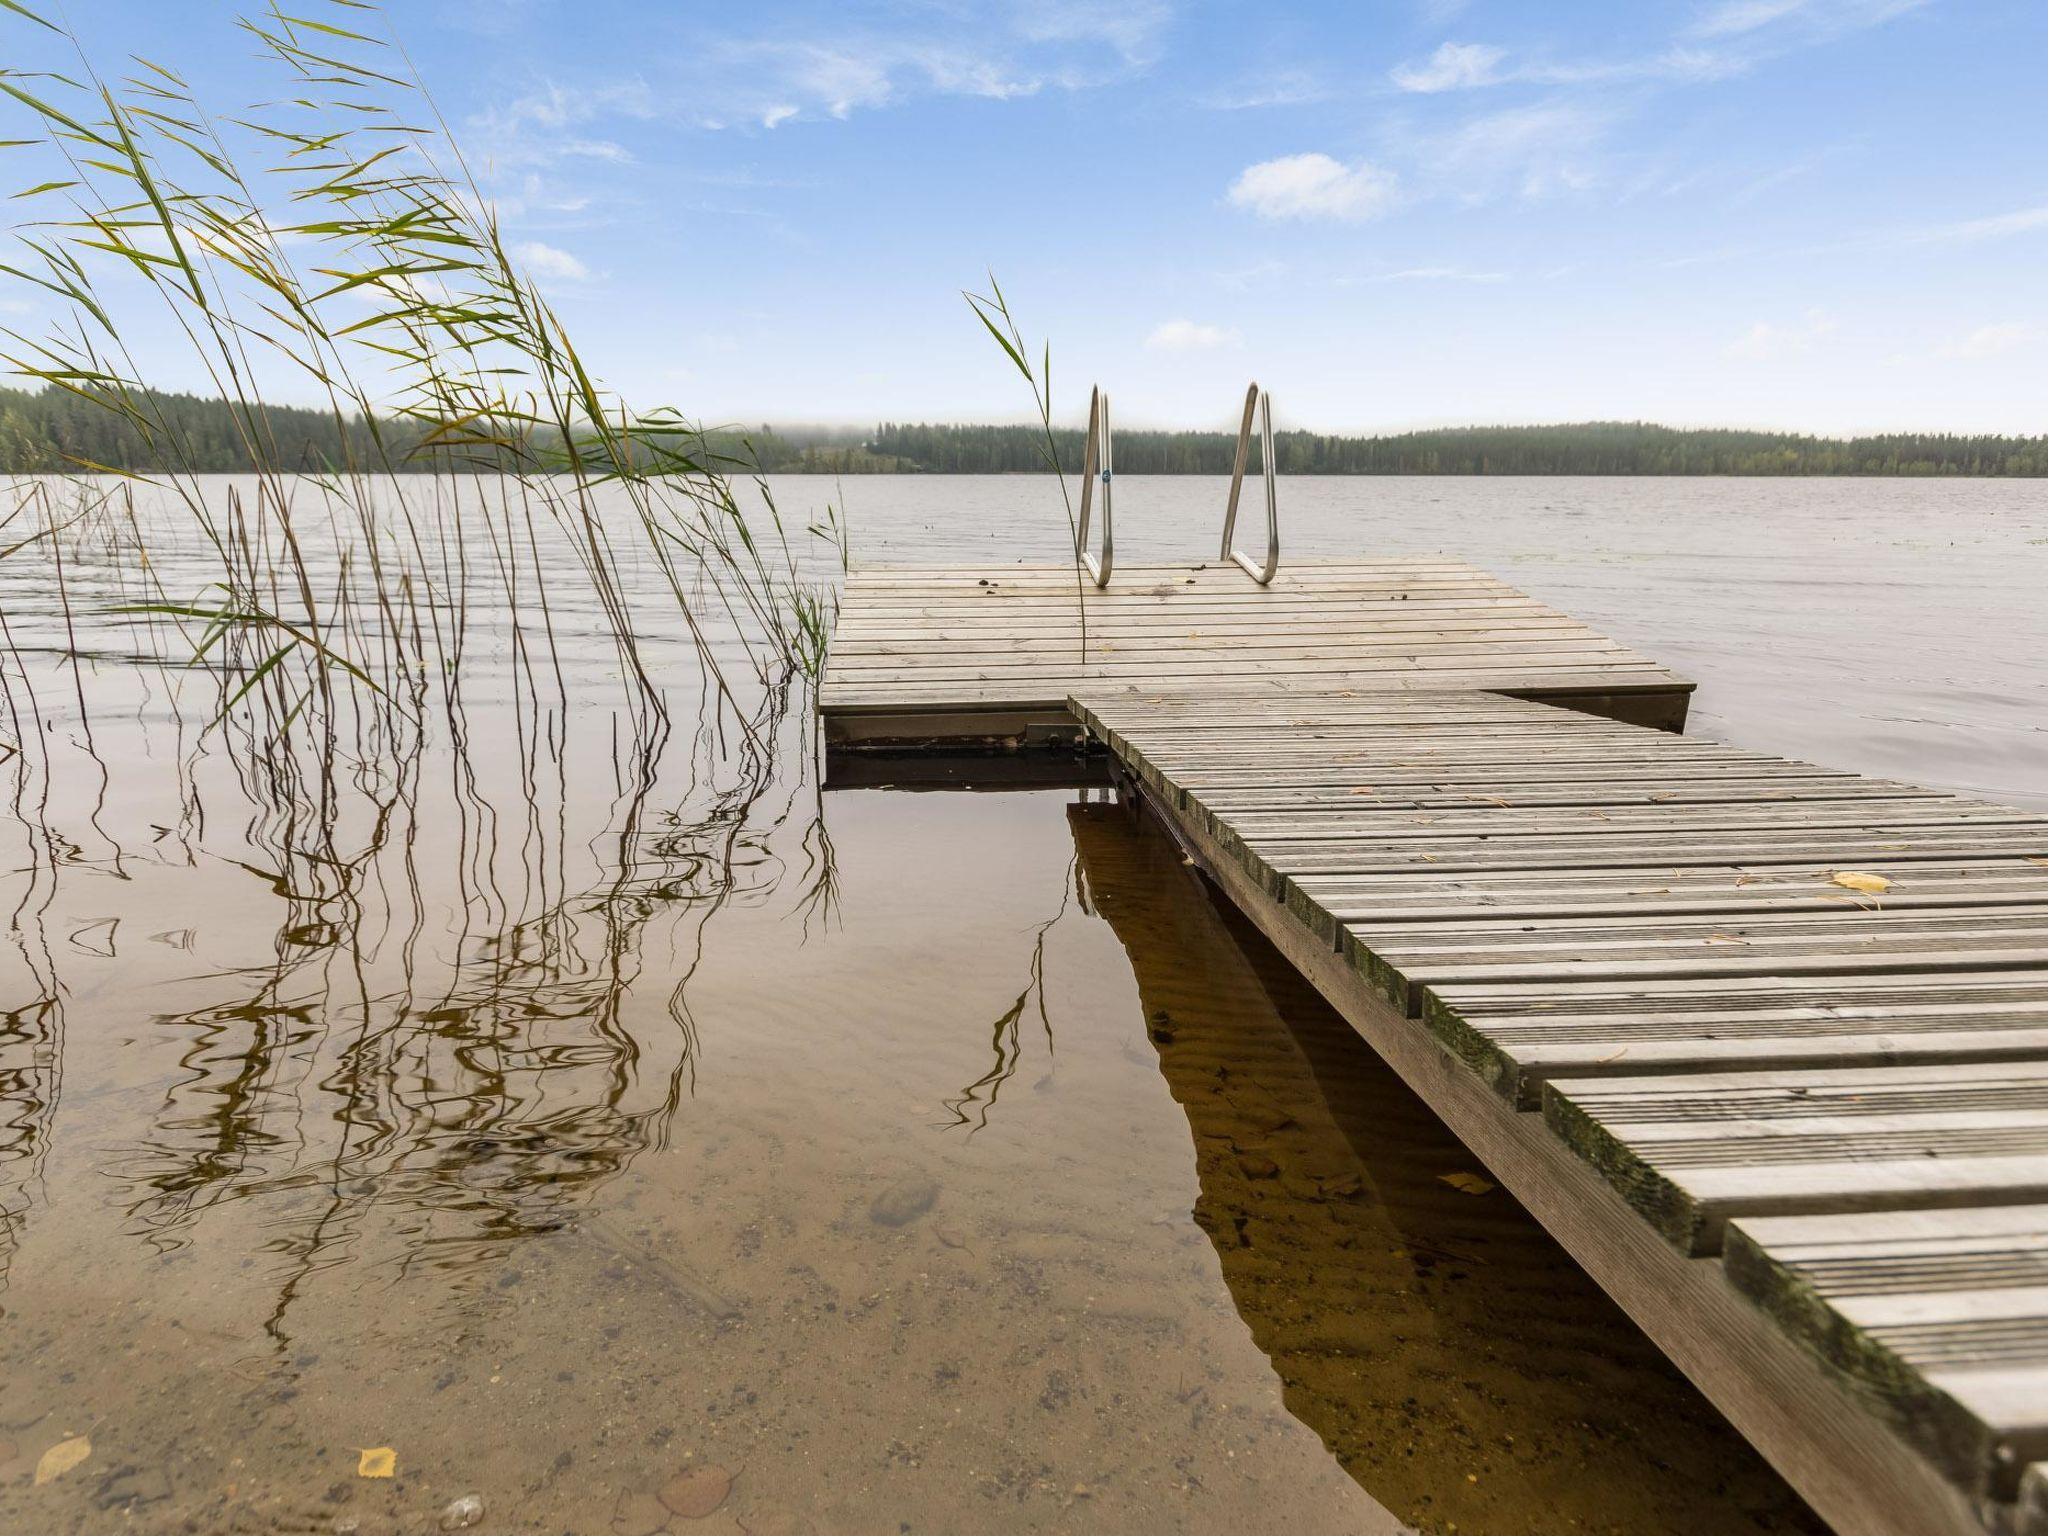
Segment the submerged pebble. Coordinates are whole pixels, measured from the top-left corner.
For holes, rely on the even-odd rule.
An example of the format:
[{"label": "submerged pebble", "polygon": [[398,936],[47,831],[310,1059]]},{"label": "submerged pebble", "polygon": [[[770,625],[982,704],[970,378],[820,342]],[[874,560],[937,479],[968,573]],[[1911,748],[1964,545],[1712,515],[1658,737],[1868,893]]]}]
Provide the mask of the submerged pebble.
[{"label": "submerged pebble", "polygon": [[732,1480],[730,1474],[722,1467],[707,1465],[686,1470],[666,1482],[659,1492],[659,1502],[667,1509],[683,1519],[701,1519],[711,1514],[721,1506],[730,1492]]},{"label": "submerged pebble", "polygon": [[465,1495],[452,1501],[442,1510],[439,1520],[439,1527],[444,1533],[466,1529],[477,1526],[484,1518],[485,1507],[481,1498],[475,1495]]},{"label": "submerged pebble", "polygon": [[903,1226],[930,1210],[938,1198],[939,1186],[934,1180],[920,1176],[907,1176],[894,1182],[875,1197],[869,1212],[871,1220],[878,1224],[894,1227]]}]

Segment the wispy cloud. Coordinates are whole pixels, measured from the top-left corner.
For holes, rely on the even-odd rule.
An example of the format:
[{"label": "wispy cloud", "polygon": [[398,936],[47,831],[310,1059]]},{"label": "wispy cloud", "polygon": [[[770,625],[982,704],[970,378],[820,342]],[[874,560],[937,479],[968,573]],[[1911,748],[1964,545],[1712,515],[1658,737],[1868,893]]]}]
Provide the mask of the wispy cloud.
[{"label": "wispy cloud", "polygon": [[575,282],[586,281],[591,275],[590,270],[582,260],[566,250],[538,241],[526,241],[512,246],[511,254],[534,275],[542,278]]},{"label": "wispy cloud", "polygon": [[1517,84],[1567,86],[1646,82],[1701,83],[1738,76],[1788,51],[1834,40],[1846,34],[1881,24],[1929,4],[1932,0],[1726,0],[1709,8],[1665,46],[1640,54],[1608,58],[1512,57],[1506,49],[1486,43],[1444,42],[1427,59],[1396,65],[1389,77],[1404,92],[1433,93]]},{"label": "wispy cloud", "polygon": [[542,82],[472,118],[470,126],[492,169],[501,172],[544,170],[570,160],[624,163],[633,159],[629,151],[616,141],[583,131],[587,125],[604,116],[646,121],[657,113],[656,97],[643,80],[631,79],[587,89],[554,82]]},{"label": "wispy cloud", "polygon": [[833,120],[933,95],[1009,100],[1057,89],[1082,89],[1129,77],[1150,67],[1158,56],[1173,13],[1165,0],[1134,0],[1111,8],[1072,0],[964,0],[930,8],[913,28],[904,26],[899,6],[850,0],[823,13],[815,24],[798,31],[787,25],[744,29],[722,21],[664,39],[659,98],[641,85],[580,90],[551,83],[498,115],[535,126],[563,127],[612,115],[677,122],[705,129],[770,129],[798,120]]},{"label": "wispy cloud", "polygon": [[1703,39],[1742,39],[1770,32],[1796,35],[1806,40],[1824,40],[1881,24],[1929,4],[1932,0],[1718,0],[1704,9],[1687,31],[1690,36]]},{"label": "wispy cloud", "polygon": [[1186,352],[1212,350],[1231,344],[1237,340],[1236,333],[1214,325],[1198,323],[1184,318],[1175,318],[1162,323],[1149,334],[1144,344],[1147,350],[1163,352]]},{"label": "wispy cloud", "polygon": [[1477,269],[1453,265],[1434,265],[1403,268],[1373,273],[1344,275],[1336,279],[1337,287],[1399,282],[1459,282],[1481,284],[1495,284],[1507,282],[1511,275],[1505,271]]},{"label": "wispy cloud", "polygon": [[1507,51],[1488,44],[1445,42],[1424,62],[1399,65],[1390,71],[1390,77],[1401,90],[1417,93],[1435,93],[1492,84],[1498,77],[1498,69]]},{"label": "wispy cloud", "polygon": [[1268,74],[1244,78],[1199,97],[1201,105],[1216,110],[1243,110],[1311,104],[1327,100],[1333,92],[1322,79],[1305,70],[1280,70]]},{"label": "wispy cloud", "polygon": [[1128,62],[1150,62],[1173,13],[1165,0],[1127,0],[1115,5],[1102,5],[1089,0],[1029,0],[1017,10],[1015,28],[1022,37],[1037,42],[1102,44],[1116,51]]},{"label": "wispy cloud", "polygon": [[1572,99],[1558,98],[1474,117],[1434,139],[1424,150],[1436,182],[1470,199],[1510,192],[1529,199],[1586,189],[1602,178],[1597,151],[1615,117],[1612,109]]},{"label": "wispy cloud", "polygon": [[1692,35],[1712,38],[1746,34],[1807,9],[1810,0],[1727,0],[1711,8],[1690,27]]},{"label": "wispy cloud", "polygon": [[1398,181],[1394,173],[1363,161],[1347,165],[1326,154],[1312,152],[1276,158],[1249,166],[1237,177],[1228,194],[1231,203],[1267,219],[1328,220],[1358,222],[1386,213],[1397,195]]},{"label": "wispy cloud", "polygon": [[1760,320],[1723,348],[1725,356],[1748,361],[1771,361],[1810,353],[1824,339],[1839,330],[1839,323],[1821,310],[1809,310],[1799,322],[1789,325],[1778,325]]},{"label": "wispy cloud", "polygon": [[2004,238],[2048,228],[2048,204],[2001,214],[1909,231],[1896,237],[1900,243],[1973,243]]},{"label": "wispy cloud", "polygon": [[2023,322],[2007,322],[1981,326],[1947,341],[1937,349],[1944,358],[1967,360],[1987,358],[2011,351],[2037,339],[2039,333],[2034,326]]}]

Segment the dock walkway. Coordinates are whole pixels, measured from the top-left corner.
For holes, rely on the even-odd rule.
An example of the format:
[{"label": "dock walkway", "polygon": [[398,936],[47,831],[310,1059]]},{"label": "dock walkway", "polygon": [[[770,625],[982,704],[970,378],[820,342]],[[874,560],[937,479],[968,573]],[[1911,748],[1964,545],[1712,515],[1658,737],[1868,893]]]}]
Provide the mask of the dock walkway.
[{"label": "dock walkway", "polygon": [[1322,562],[1284,569],[1263,589],[1230,564],[1119,567],[1109,590],[1077,585],[1072,568],[856,567],[849,573],[819,702],[829,741],[842,745],[874,741],[928,745],[1006,738],[1073,725],[1065,701],[1078,686],[1100,682],[1155,683],[1180,677],[1358,689],[1474,688],[1567,704],[1646,725],[1681,729],[1691,682],[1462,562],[1433,557]]},{"label": "dock walkway", "polygon": [[[1828,1520],[1844,1532],[2048,1534],[2048,818],[1911,784],[1877,780],[1633,725],[1644,692],[1683,702],[1682,681],[1563,620],[1582,669],[1558,702],[1513,659],[1403,671],[1248,667],[1217,677],[1164,647],[1073,683],[1063,713],[1090,733],[1201,866]],[[982,666],[926,657],[908,671],[960,674],[916,683],[922,709],[1039,708]],[[1330,582],[1332,609],[1354,615],[1379,581],[1436,581],[1443,566],[1359,580],[1352,564]],[[1283,630],[1317,609],[1301,595],[1274,611]],[[848,591],[855,635],[868,597],[901,581]],[[975,626],[960,613],[934,645],[968,641]],[[1583,711],[1622,700],[1623,720]]]}]

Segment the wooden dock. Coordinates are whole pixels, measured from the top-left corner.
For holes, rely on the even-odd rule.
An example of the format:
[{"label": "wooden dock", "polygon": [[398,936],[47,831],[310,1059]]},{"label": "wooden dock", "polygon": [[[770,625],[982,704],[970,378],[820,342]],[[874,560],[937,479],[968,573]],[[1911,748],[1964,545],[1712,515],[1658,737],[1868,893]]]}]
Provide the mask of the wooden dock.
[{"label": "wooden dock", "polygon": [[[1357,651],[1226,671],[1194,663],[1158,617],[1133,626],[1133,652],[1074,682],[1065,706],[1195,860],[1823,1515],[1844,1533],[2048,1535],[2048,817],[1643,728],[1646,698],[1684,701],[1683,682],[1563,619],[1557,658],[1483,649],[1452,665],[1360,668]],[[976,633],[964,611],[933,629],[933,653],[839,694],[911,724],[916,703],[956,736],[960,717],[1037,711],[1001,667],[935,653]],[[1275,617],[1284,632],[1313,612],[1322,580],[1341,631],[1390,591],[1450,580],[1487,604],[1528,602],[1459,566],[1312,568]],[[871,595],[907,609],[902,572],[850,589],[845,617],[860,635]],[[993,633],[1015,636],[1014,609],[990,607]]]},{"label": "wooden dock", "polygon": [[1285,569],[1263,589],[1232,565],[1119,567],[1108,591],[1077,585],[1071,568],[1001,567],[965,571],[914,567],[856,567],[849,573],[819,703],[829,742],[959,746],[1073,729],[1067,697],[1087,684],[1144,686],[1186,675],[1278,687],[1481,689],[1561,704],[1664,729],[1682,729],[1691,682],[1462,562],[1432,557],[1322,562]]}]

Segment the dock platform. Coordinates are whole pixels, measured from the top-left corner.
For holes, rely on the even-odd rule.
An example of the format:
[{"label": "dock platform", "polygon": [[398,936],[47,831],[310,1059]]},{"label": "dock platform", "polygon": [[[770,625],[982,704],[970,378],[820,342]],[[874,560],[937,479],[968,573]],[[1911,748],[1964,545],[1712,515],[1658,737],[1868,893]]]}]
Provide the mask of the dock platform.
[{"label": "dock platform", "polygon": [[1555,703],[1666,730],[1682,729],[1693,683],[1479,570],[1437,556],[1309,563],[1286,568],[1262,588],[1230,564],[1119,567],[1108,590],[1077,584],[1073,568],[858,566],[849,572],[818,703],[829,743],[950,746],[1007,741],[1073,728],[1066,698],[1086,683],[1139,686],[1187,676],[1255,684],[1384,690],[1470,688]]},{"label": "dock platform", "polygon": [[[1567,620],[1548,618],[1556,650],[1440,652],[1443,624],[1410,650],[1313,657],[1196,664],[1158,618],[1132,624],[1132,650],[1073,682],[1059,714],[1093,738],[1180,845],[1823,1516],[1844,1534],[2048,1536],[2048,818],[1911,784],[1880,780],[1678,735],[1687,683]],[[974,603],[989,603],[992,637],[1014,642],[1017,610],[963,595],[913,666],[840,692],[907,728],[926,710],[948,741],[964,717],[1038,711],[1002,660],[942,659],[938,645],[975,643]],[[1309,571],[1273,617],[1272,650],[1315,650],[1292,627],[1326,621],[1359,648],[1381,647],[1384,594],[1450,582],[1465,608],[1529,602],[1463,566],[1373,563]],[[1238,629],[1222,656],[1260,655],[1254,603],[1216,594]],[[903,592],[902,576],[848,591],[855,639],[870,597]],[[1136,585],[1123,608],[1179,603]]]}]

